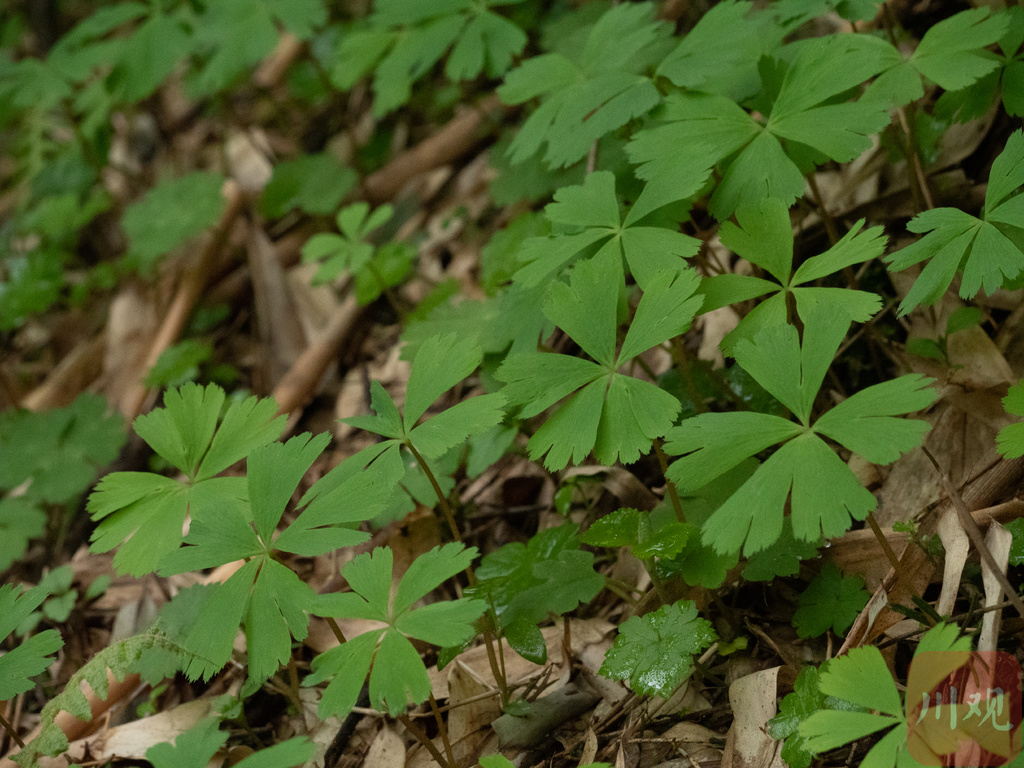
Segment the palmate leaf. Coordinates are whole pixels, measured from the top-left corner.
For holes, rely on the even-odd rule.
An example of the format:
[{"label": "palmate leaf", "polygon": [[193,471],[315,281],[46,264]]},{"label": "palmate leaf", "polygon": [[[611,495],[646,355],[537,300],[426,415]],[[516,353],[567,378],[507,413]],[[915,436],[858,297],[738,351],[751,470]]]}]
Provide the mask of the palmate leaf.
[{"label": "palmate leaf", "polygon": [[629,679],[630,686],[638,695],[658,695],[668,698],[690,673],[694,656],[718,638],[710,622],[698,617],[696,606],[692,601],[679,601],[642,616],[635,616],[620,626],[619,634],[600,669],[600,674],[613,679]]},{"label": "palmate leaf", "polygon": [[762,55],[771,53],[781,40],[770,14],[753,12],[753,3],[742,0],[731,0],[714,5],[681,40],[677,46],[658,66],[657,75],[668,78],[674,85],[696,91],[719,94],[739,101],[755,93],[760,85],[757,63]]},{"label": "palmate leaf", "polygon": [[[919,765],[908,750],[908,721],[903,702],[881,653],[873,646],[852,649],[848,655],[831,660],[819,673],[818,690],[827,696],[824,708],[812,713],[799,724],[797,731],[806,750],[818,753],[833,749],[886,728],[892,728],[867,754],[861,764],[878,768]],[[940,653],[949,672],[966,661],[971,649],[970,638],[959,636],[959,629],[954,625],[939,624],[928,631],[921,639],[911,666],[911,678],[914,674],[914,665],[924,653]],[[907,702],[908,709],[920,702]],[[949,746],[956,751],[955,738]],[[871,709],[879,714],[863,711]]]},{"label": "palmate leaf", "polygon": [[272,50],[279,36],[278,23],[301,40],[308,40],[316,27],[321,26],[328,18],[323,0],[225,0],[221,2],[207,4],[196,21],[194,37],[204,52],[209,52],[209,58],[191,85],[195,95],[207,95],[223,89],[234,79],[251,68]]},{"label": "palmate leaf", "polygon": [[863,519],[878,503],[819,435],[825,435],[874,462],[888,462],[919,444],[928,427],[926,422],[893,418],[897,415],[918,410],[934,402],[935,392],[927,387],[931,380],[918,375],[907,375],[856,394],[812,423],[811,408],[829,366],[849,325],[849,319],[824,307],[816,307],[804,317],[806,325],[802,345],[795,328],[785,324],[765,328],[752,341],[740,340],[735,351],[737,362],[798,417],[800,424],[776,416],[747,412],[701,414],[685,421],[667,434],[666,452],[683,456],[669,467],[668,476],[683,491],[692,491],[775,443],[783,443],[732,496],[703,523],[702,542],[721,554],[743,551],[747,556],[771,546],[782,533],[785,502],[790,499],[792,529],[795,537],[806,542],[843,534],[849,527],[851,519]]},{"label": "palmate leaf", "polygon": [[439,645],[454,646],[467,641],[477,633],[473,623],[487,607],[483,601],[462,598],[413,609],[414,604],[446,580],[469,567],[478,550],[454,543],[436,548],[418,557],[402,578],[392,600],[393,558],[391,549],[383,548],[358,556],[344,566],[341,572],[354,592],[320,595],[315,606],[316,615],[369,619],[385,622],[388,627],[362,634],[316,657],[312,664],[313,673],[302,684],[310,687],[330,679],[319,706],[320,717],[346,716],[355,703],[368,670],[371,705],[394,716],[404,713],[409,701],[417,705],[428,698],[431,688],[425,665],[408,637]]},{"label": "palmate leaf", "polygon": [[755,208],[742,209],[737,212],[738,224],[724,222],[720,231],[722,243],[739,255],[767,271],[778,283],[758,277],[730,274],[712,277],[702,282],[702,291],[705,295],[703,310],[708,311],[768,294],[773,294],[745,317],[723,340],[720,348],[730,355],[741,338],[751,339],[760,329],[786,322],[786,297],[792,294],[801,317],[815,305],[821,303],[844,310],[854,322],[866,322],[881,306],[881,297],[864,291],[818,287],[807,285],[852,265],[880,256],[884,251],[887,241],[880,226],[862,231],[863,220],[858,221],[842,239],[824,253],[807,259],[794,271],[794,239],[787,206],[775,198],[766,198]]},{"label": "palmate leaf", "polygon": [[350,89],[357,80],[375,68],[373,112],[379,118],[410,100],[412,84],[432,69],[445,54],[450,51],[444,74],[452,80],[472,79],[485,72],[493,79],[503,75],[526,44],[527,36],[517,25],[490,9],[517,3],[522,0],[445,0],[441,2],[411,2],[407,0],[377,0],[375,10],[366,23],[352,32],[340,36],[331,73],[332,83],[344,90]]},{"label": "palmate leaf", "polygon": [[552,224],[559,225],[566,231],[546,236],[529,238],[523,244],[519,260],[525,264],[515,273],[514,281],[532,288],[557,273],[580,253],[589,249],[609,250],[621,255],[638,285],[645,290],[657,273],[667,270],[680,271],[688,267],[684,259],[695,254],[701,243],[694,238],[662,227],[637,225],[640,219],[655,208],[693,193],[701,186],[709,169],[704,167],[701,175],[685,179],[675,178],[673,192],[668,199],[651,199],[645,190],[625,218],[621,220],[615,190],[615,175],[605,170],[588,174],[582,185],[562,188],[555,193],[554,202],[545,207],[545,215]]},{"label": "palmate leaf", "polygon": [[886,257],[890,271],[899,271],[930,259],[900,304],[899,315],[905,315],[918,305],[932,305],[947,291],[957,271],[963,273],[959,293],[962,299],[973,298],[981,289],[990,295],[1018,275],[1024,267],[1024,200],[1016,192],[1024,183],[1024,131],[1018,130],[1010,136],[1003,151],[993,163],[981,219],[954,208],[937,208],[918,214],[907,226],[910,231],[927,234],[920,240]]},{"label": "palmate leaf", "polygon": [[691,268],[681,272],[661,272],[648,284],[619,353],[615,353],[617,303],[623,280],[620,256],[606,249],[589,260],[578,263],[571,271],[569,284],[555,283],[550,288],[544,314],[567,332],[597,363],[563,355],[527,353],[507,357],[495,376],[509,385],[503,391],[512,403],[521,405],[525,418],[539,413],[570,394],[572,398],[540,427],[528,443],[533,460],[546,455],[545,464],[551,470],[563,469],[570,460],[581,463],[592,450],[601,463],[632,462],[669,428],[680,407],[679,400],[653,385],[619,372],[632,358],[686,330],[701,302],[694,294],[699,280]]},{"label": "palmate leaf", "polygon": [[876,42],[882,57],[883,71],[865,93],[864,97],[897,107],[924,97],[922,76],[950,92],[967,88],[999,66],[999,58],[985,49],[996,43],[1006,33],[1009,17],[1004,13],[991,14],[988,6],[963,11],[940,21],[929,27],[912,55],[907,59],[893,46],[877,37]]},{"label": "palmate leaf", "polygon": [[493,608],[500,626],[504,627],[515,622],[524,621],[534,624],[546,618],[549,610],[541,594],[539,603],[536,594],[528,599],[523,597],[527,592],[543,583],[543,577],[535,573],[535,568],[542,563],[559,559],[563,553],[579,551],[580,541],[577,525],[567,524],[554,528],[548,528],[532,536],[527,543],[513,542],[485,555],[475,572],[479,583],[467,589],[467,594],[487,599]]},{"label": "palmate leaf", "polygon": [[374,446],[374,458],[389,453],[388,461],[396,461],[401,446],[412,446],[427,459],[438,459],[470,436],[483,433],[501,421],[506,397],[501,393],[484,394],[458,403],[419,425],[417,423],[430,406],[443,394],[468,376],[478,367],[483,356],[483,349],[477,344],[468,344],[453,333],[430,337],[420,345],[413,360],[407,385],[404,414],[400,413],[390,396],[378,382],[371,384],[371,405],[375,414],[342,419],[347,424],[376,433],[388,439]]},{"label": "palmate leaf", "polygon": [[347,471],[343,481],[329,480],[330,489],[313,487],[302,501],[303,510],[280,536],[273,537],[288,503],[303,477],[331,439],[327,433],[312,437],[306,432],[283,443],[273,443],[256,449],[249,455],[247,477],[249,505],[194,517],[185,545],[164,558],[160,573],[171,574],[216,567],[240,559],[248,562],[223,584],[209,587],[194,626],[181,644],[198,659],[186,668],[188,675],[208,677],[228,661],[239,624],[244,622],[249,656],[249,691],[271,676],[290,656],[292,638],[304,639],[314,593],[291,570],[273,558],[273,550],[311,556],[365,541],[367,533],[336,526],[366,520],[378,514],[393,489],[389,481],[376,473]]},{"label": "palmate leaf", "polygon": [[734,155],[709,203],[709,211],[722,222],[740,207],[756,208],[764,198],[775,197],[787,206],[804,192],[804,173],[794,160],[792,150],[781,142],[792,142],[805,156],[808,148],[839,162],[851,161],[870,146],[870,135],[882,129],[890,119],[885,107],[877,101],[836,102],[837,98],[882,70],[880,47],[866,36],[847,34],[801,41],[799,51],[786,70],[765,124],[755,119],[731,99],[713,94],[685,93],[667,98],[663,125],[639,132],[626,149],[640,178],[654,182],[705,164],[717,164]]},{"label": "palmate leaf", "polygon": [[393,209],[392,205],[382,205],[371,213],[369,203],[358,202],[341,209],[337,214],[336,221],[341,234],[319,233],[310,238],[302,248],[302,260],[307,263],[318,261],[322,262],[314,278],[315,283],[326,283],[335,279],[346,270],[359,274],[373,258],[377,249],[365,239],[392,217]]},{"label": "palmate leaf", "polygon": [[[0,700],[8,700],[33,688],[35,684],[29,679],[44,671],[54,660],[50,657],[63,646],[60,633],[55,630],[46,630],[24,640],[14,649],[0,656]],[[0,586],[0,639],[6,638],[48,597],[48,591],[40,586],[22,593],[19,587],[11,584]]]},{"label": "palmate leaf", "polygon": [[506,104],[520,104],[541,96],[541,105],[530,115],[508,149],[512,162],[517,163],[540,153],[542,146],[547,145],[543,160],[551,167],[565,167],[583,158],[596,140],[649,111],[660,101],[660,94],[644,71],[661,57],[664,44],[671,40],[671,28],[664,22],[655,20],[656,8],[653,3],[615,5],[602,15],[590,30],[585,44],[576,54],[549,53],[529,58],[508,74],[497,93]]},{"label": "palmate leaf", "polygon": [[220,418],[225,395],[215,384],[204,387],[191,383],[165,393],[164,406],[136,419],[134,429],[154,450],[188,477],[183,483],[149,473],[119,472],[105,476],[88,499],[87,509],[98,525],[91,538],[93,552],[104,552],[122,544],[113,562],[119,571],[139,575],[156,570],[165,556],[179,548],[185,516],[190,513],[196,518],[230,512],[244,515],[247,496],[243,479],[213,477],[258,448],[276,439],[283,428],[285,416],[276,417],[277,407],[273,399],[234,401]]},{"label": "palmate leaf", "polygon": [[830,561],[823,566],[821,571],[801,594],[798,608],[794,616],[794,624],[800,637],[816,637],[830,630],[842,637],[868,601],[869,596],[864,587],[864,580],[857,576],[844,576],[834,562]]}]

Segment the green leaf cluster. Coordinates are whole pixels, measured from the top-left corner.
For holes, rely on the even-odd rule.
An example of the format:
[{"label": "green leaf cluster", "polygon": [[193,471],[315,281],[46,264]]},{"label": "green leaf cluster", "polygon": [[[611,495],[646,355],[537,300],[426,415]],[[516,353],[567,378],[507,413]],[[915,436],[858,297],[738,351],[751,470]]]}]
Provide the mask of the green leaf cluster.
[{"label": "green leaf cluster", "polygon": [[380,118],[409,101],[413,84],[425,75],[447,54],[444,73],[452,81],[471,80],[484,73],[491,78],[498,78],[507,71],[515,57],[521,53],[527,41],[526,34],[515,24],[492,9],[515,4],[523,0],[445,0],[439,3],[420,0],[375,0],[373,14],[339,39],[331,70],[331,80],[340,90],[347,90],[373,69],[374,113]]},{"label": "green leaf cluster", "polygon": [[541,665],[547,660],[546,647],[537,625],[548,619],[550,614],[563,615],[594,599],[604,586],[605,577],[594,571],[594,554],[581,550],[577,525],[567,524],[536,533],[526,544],[512,542],[486,555],[476,570],[477,584],[467,590],[467,594],[486,601],[511,647],[523,657]]},{"label": "green leaf cluster", "polygon": [[215,518],[232,509],[244,509],[247,499],[244,478],[216,476],[248,455],[251,451],[276,439],[284,427],[284,416],[278,417],[276,404],[270,399],[233,400],[224,410],[226,395],[218,385],[199,386],[193,383],[165,393],[164,406],[136,419],[133,427],[155,452],[186,476],[181,481],[145,472],[118,472],[105,476],[88,499],[87,510],[98,524],[91,538],[93,552],[106,552],[121,544],[113,562],[117,570],[139,576],[156,570],[166,556],[180,547],[186,515]]},{"label": "green leaf cluster", "polygon": [[506,104],[521,104],[540,97],[541,104],[527,119],[509,147],[512,162],[517,163],[538,154],[545,144],[544,161],[552,167],[565,167],[582,159],[598,139],[648,112],[660,102],[662,96],[646,72],[658,61],[670,39],[670,29],[666,23],[655,20],[656,6],[648,2],[613,6],[604,13],[589,30],[583,45],[573,51],[547,53],[528,58],[506,76],[497,93]]},{"label": "green leaf cluster", "polygon": [[173,550],[161,562],[160,573],[166,575],[216,567],[239,560],[245,564],[224,582],[207,588],[201,599],[195,619],[180,644],[199,659],[184,669],[191,676],[209,677],[228,662],[239,625],[244,623],[248,654],[249,688],[253,689],[271,676],[291,655],[291,637],[301,641],[306,635],[314,593],[275,553],[287,553],[310,557],[365,541],[368,535],[349,526],[375,516],[391,492],[391,484],[369,473],[351,474],[342,482],[328,481],[331,487],[327,492],[314,485],[300,502],[301,511],[284,530],[276,534],[286,507],[301,481],[329,442],[327,433],[312,437],[306,432],[283,443],[274,442],[254,448],[248,455],[246,482],[248,503],[222,507],[216,514],[195,514],[183,547]]},{"label": "green leaf cluster", "polygon": [[[51,629],[36,634],[20,642],[18,646],[0,656],[0,700],[8,700],[34,688],[31,678],[45,670],[53,661],[52,654],[56,653],[63,645],[60,633]],[[48,597],[49,591],[41,585],[25,592],[15,585],[7,584],[0,587],[0,638],[7,638]]]}]

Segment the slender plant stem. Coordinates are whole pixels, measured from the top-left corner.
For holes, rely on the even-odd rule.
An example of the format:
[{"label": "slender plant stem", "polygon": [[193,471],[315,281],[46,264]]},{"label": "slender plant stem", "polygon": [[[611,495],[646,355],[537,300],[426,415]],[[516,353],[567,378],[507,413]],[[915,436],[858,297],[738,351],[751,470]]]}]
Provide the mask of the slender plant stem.
[{"label": "slender plant stem", "polygon": [[922,450],[940,476],[943,487],[958,516],[960,524],[979,553],[983,562],[987,565],[1008,599],[1021,617],[1024,617],[1024,602],[1010,583],[1001,567],[997,564],[986,543],[978,525],[974,520],[962,496],[952,484],[947,473],[943,470],[927,447],[922,446]]},{"label": "slender plant stem", "polygon": [[867,522],[875,536],[883,552],[893,569],[898,575],[900,579],[904,579],[906,584],[910,585],[912,582],[894,551],[885,537],[873,514],[870,511],[867,516]]},{"label": "slender plant stem", "polygon": [[339,642],[339,644],[343,644],[347,642],[345,637],[341,629],[336,620],[332,617],[324,617],[328,625]]},{"label": "slender plant stem", "polygon": [[693,373],[692,367],[689,363],[687,352],[679,336],[671,338],[669,350],[683,383],[692,402],[695,410],[698,414],[707,412],[708,408],[700,394]]},{"label": "slender plant stem", "polygon": [[6,732],[11,739],[23,750],[26,746],[24,742],[10,723],[0,714],[0,725]]},{"label": "slender plant stem", "polygon": [[821,193],[814,173],[809,173],[806,178],[816,201],[819,214],[824,224],[831,245],[836,245],[840,240],[837,227],[833,218],[825,206],[824,199]]},{"label": "slender plant stem", "polygon": [[426,734],[406,715],[402,714],[397,718],[406,728],[428,751],[437,763],[444,768],[456,768],[453,762],[449,762],[441,752],[437,748]]},{"label": "slender plant stem", "polygon": [[441,715],[435,698],[432,691],[429,696],[429,702],[431,710],[434,716],[449,764],[455,767],[456,763],[452,749],[451,743],[445,722]]},{"label": "slender plant stem", "polygon": [[427,477],[433,488],[444,516],[455,541],[462,542],[461,534],[455,521],[453,512],[448,499],[444,495],[431,469],[417,449],[409,442],[404,443],[412,454]]},{"label": "slender plant stem", "polygon": [[667,476],[668,470],[668,464],[666,455],[664,453],[660,439],[655,439],[652,444],[658,461],[663,474],[666,480],[666,490],[674,509],[677,519],[681,522],[686,522],[685,517],[680,498],[675,485]]},{"label": "slender plant stem", "polygon": [[[412,444],[407,442],[406,445],[426,475],[432,486],[453,537],[457,541],[462,542],[462,537],[455,520],[453,511],[449,502],[443,493],[432,471],[422,456]],[[493,648],[494,637],[488,628],[484,633],[485,642],[489,663],[496,680],[501,687],[503,702],[507,704],[507,682],[505,678],[503,669],[498,665],[498,657]],[[476,584],[476,578],[472,568],[468,566],[466,573],[470,584]]]}]

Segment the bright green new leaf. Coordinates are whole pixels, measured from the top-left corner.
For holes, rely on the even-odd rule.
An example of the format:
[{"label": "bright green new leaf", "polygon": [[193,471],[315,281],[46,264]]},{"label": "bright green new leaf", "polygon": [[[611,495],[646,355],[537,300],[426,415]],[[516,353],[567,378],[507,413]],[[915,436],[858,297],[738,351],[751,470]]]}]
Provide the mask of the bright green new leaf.
[{"label": "bright green new leaf", "polygon": [[379,118],[409,101],[413,84],[432,69],[448,51],[445,75],[453,80],[471,80],[485,72],[491,78],[501,77],[511,65],[513,58],[521,53],[527,41],[526,35],[517,25],[490,9],[517,3],[522,0],[449,0],[427,3],[402,0],[377,0],[375,11],[364,24],[340,37],[330,78],[339,89],[348,90],[362,77],[375,68],[373,113]]},{"label": "bright green new leaf", "polygon": [[253,450],[248,459],[247,479],[249,508],[221,509],[218,514],[195,517],[183,547],[169,554],[162,562],[162,575],[216,567],[239,559],[248,563],[224,583],[215,586],[202,607],[196,625],[183,641],[184,647],[203,660],[185,670],[206,675],[228,661],[239,622],[244,620],[249,656],[250,688],[271,676],[290,656],[291,638],[304,639],[313,593],[295,574],[273,557],[273,550],[311,556],[363,542],[368,534],[342,526],[371,518],[378,513],[392,491],[391,483],[371,472],[348,472],[348,477],[339,482],[330,481],[330,488],[313,488],[300,503],[304,508],[282,534],[274,538],[286,507],[299,484],[330,439],[327,433],[312,437],[307,433]]},{"label": "bright green new leaf", "polygon": [[624,507],[596,521],[586,532],[583,537],[584,542],[593,546],[615,547],[630,546],[635,556],[643,560],[656,557],[674,557],[683,549],[689,536],[689,528],[676,520],[665,521],[656,527],[650,513]]},{"label": "bright green new leaf", "polygon": [[843,635],[866,604],[870,595],[864,590],[864,580],[856,576],[844,576],[835,563],[830,561],[823,566],[821,571],[800,595],[799,606],[794,616],[794,624],[800,637],[816,637],[831,629],[838,637]]},{"label": "bright green new leaf", "polygon": [[900,271],[925,260],[929,260],[900,304],[899,315],[905,315],[917,306],[934,304],[947,290],[957,272],[963,274],[959,294],[963,298],[972,298],[981,290],[991,294],[1021,273],[1024,261],[1024,199],[1014,193],[1024,184],[1024,131],[1018,130],[1010,136],[1003,151],[993,163],[981,219],[954,208],[932,209],[917,215],[907,226],[910,231],[926,234],[922,239],[886,257],[890,271]]},{"label": "bright green new leaf", "polygon": [[548,166],[565,167],[582,159],[596,140],[651,110],[660,100],[660,94],[645,71],[661,57],[664,44],[670,40],[671,30],[665,22],[655,20],[656,7],[652,2],[612,6],[591,28],[584,46],[571,54],[548,53],[526,59],[506,76],[497,93],[506,104],[519,104],[542,96],[541,105],[529,116],[510,146],[509,151],[513,164],[540,153],[546,143],[544,158]]},{"label": "bright green new leaf", "polygon": [[881,298],[875,294],[843,288],[816,287],[814,283],[849,266],[878,257],[884,252],[887,241],[880,226],[861,231],[864,220],[859,220],[841,240],[822,254],[808,258],[794,271],[794,238],[786,205],[775,198],[767,198],[756,208],[737,211],[738,225],[728,222],[723,223],[720,232],[722,243],[739,255],[763,269],[778,282],[748,275],[726,274],[709,278],[702,283],[702,291],[705,295],[703,310],[707,311],[772,293],[772,297],[760,303],[723,341],[721,347],[726,354],[731,354],[740,338],[750,339],[761,329],[787,321],[787,298],[792,295],[801,318],[817,304],[843,309],[854,322],[865,322],[881,308]]},{"label": "bright green new leaf", "polygon": [[415,705],[423,702],[430,694],[430,682],[422,660],[408,638],[445,646],[459,645],[475,635],[473,623],[486,609],[485,602],[464,598],[413,608],[414,604],[446,580],[469,567],[476,555],[476,549],[452,543],[434,549],[418,557],[402,578],[392,600],[393,558],[391,549],[381,548],[354,558],[340,571],[354,592],[320,595],[314,612],[323,616],[369,619],[387,623],[385,628],[365,633],[316,657],[312,663],[313,672],[303,683],[308,686],[330,680],[320,703],[320,716],[345,716],[354,705],[368,670],[371,705],[397,716],[404,712],[410,699]]},{"label": "bright green new leaf", "polygon": [[204,387],[191,383],[165,393],[164,406],[136,419],[134,429],[155,451],[188,476],[184,483],[149,473],[120,472],[105,476],[90,496],[86,509],[99,523],[92,536],[92,551],[105,552],[122,543],[114,562],[119,571],[140,575],[157,569],[165,556],[179,548],[186,513],[198,518],[235,513],[243,515],[247,496],[242,479],[213,477],[258,448],[278,438],[284,425],[284,416],[276,417],[277,406],[272,399],[232,401],[221,419],[225,395],[215,384]]},{"label": "bright green new leaf", "polygon": [[45,412],[13,410],[0,414],[0,488],[13,488],[31,480],[24,497],[30,499],[60,504],[69,502],[88,489],[95,478],[98,470],[116,458],[125,440],[123,421],[117,414],[109,414],[107,401],[98,395],[83,393],[69,406]]},{"label": "bright green new leaf", "polygon": [[659,695],[668,698],[691,673],[694,655],[702,651],[717,638],[710,622],[699,617],[695,604],[689,601],[679,601],[642,616],[635,616],[620,626],[619,634],[600,669],[601,674],[612,679],[629,679],[630,686],[638,695]]},{"label": "bright green new leaf", "polygon": [[[5,701],[32,689],[34,685],[30,678],[44,671],[54,660],[50,657],[63,646],[60,633],[55,630],[47,630],[22,641],[16,648],[0,656],[0,701]],[[46,599],[48,592],[42,585],[23,593],[18,586],[7,584],[0,587],[0,638],[6,638]]]},{"label": "bright green new leaf", "polygon": [[623,279],[619,254],[606,249],[591,259],[577,264],[571,271],[569,284],[555,283],[550,286],[544,314],[576,341],[597,363],[565,355],[534,352],[507,357],[495,376],[509,385],[503,390],[510,402],[521,405],[524,418],[536,415],[567,396],[573,395],[529,440],[531,459],[546,455],[545,464],[551,470],[563,469],[571,460],[579,463],[593,450],[600,463],[632,462],[669,428],[680,408],[679,400],[654,385],[618,372],[637,355],[687,330],[701,300],[693,295],[699,281],[691,268],[681,272],[662,271],[649,282],[619,352],[615,353],[618,298]]},{"label": "bright green new leaf", "polygon": [[194,172],[176,179],[163,181],[147,193],[145,197],[128,207],[120,221],[129,241],[129,261],[132,266],[144,272],[151,270],[162,257],[201,233],[219,219],[226,203],[220,191],[225,179],[217,174],[208,172]]},{"label": "bright green new leaf", "polygon": [[757,120],[728,97],[691,91],[668,98],[661,117],[666,123],[637,133],[627,149],[641,179],[653,181],[733,158],[710,200],[709,211],[722,222],[740,208],[756,208],[764,198],[777,197],[786,207],[804,192],[804,172],[793,157],[806,157],[808,148],[839,162],[851,161],[871,145],[870,135],[882,129],[890,120],[884,105],[862,99],[856,102],[836,100],[882,69],[880,48],[869,36],[848,34],[801,41],[799,51],[786,70],[765,123]]},{"label": "bright green new leaf", "polygon": [[822,307],[816,307],[804,317],[806,323],[802,345],[793,325],[772,325],[755,336],[754,341],[740,340],[735,348],[736,361],[797,417],[799,424],[777,416],[750,412],[708,413],[688,419],[667,434],[666,452],[683,456],[669,467],[668,477],[683,491],[691,491],[778,442],[783,444],[733,495],[704,522],[701,540],[723,554],[742,550],[748,555],[770,547],[782,533],[785,503],[789,498],[794,537],[807,542],[843,534],[849,527],[851,519],[863,519],[877,504],[875,497],[860,484],[852,472],[819,435],[826,435],[874,462],[886,463],[918,445],[929,425],[922,421],[898,419],[894,416],[921,409],[934,402],[935,392],[927,387],[931,380],[912,374],[859,392],[812,423],[812,407],[822,382],[849,324],[849,319]]},{"label": "bright green new leaf", "polygon": [[[555,234],[527,239],[521,248],[520,261],[525,264],[515,274],[514,279],[528,287],[533,287],[559,273],[565,266],[582,252],[596,249],[598,254],[608,251],[620,254],[640,287],[646,289],[657,274],[663,271],[682,271],[689,265],[683,260],[697,253],[700,242],[694,238],[662,227],[636,225],[637,221],[654,208],[647,208],[643,193],[623,221],[620,217],[615,190],[615,175],[605,170],[588,174],[581,186],[560,188],[554,195],[555,201],[544,209],[548,220],[566,230]],[[695,192],[706,176],[706,167],[705,175],[697,179],[691,190]],[[686,185],[675,179],[676,190]],[[664,204],[673,200],[657,200],[654,205]]]}]

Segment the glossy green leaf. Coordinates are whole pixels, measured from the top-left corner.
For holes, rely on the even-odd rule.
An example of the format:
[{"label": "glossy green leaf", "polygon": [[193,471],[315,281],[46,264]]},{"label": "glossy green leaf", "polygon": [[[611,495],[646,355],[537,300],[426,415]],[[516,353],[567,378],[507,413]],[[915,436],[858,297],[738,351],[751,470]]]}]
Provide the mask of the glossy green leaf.
[{"label": "glossy green leaf", "polygon": [[628,679],[630,687],[638,694],[669,697],[689,675],[692,669],[693,657],[718,638],[707,620],[698,618],[695,603],[680,601],[643,616],[635,616],[620,626],[619,634],[600,669],[601,674],[614,679]]}]

